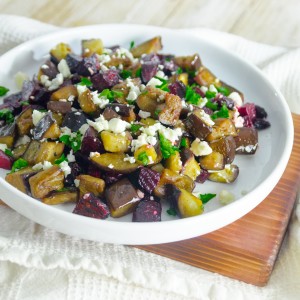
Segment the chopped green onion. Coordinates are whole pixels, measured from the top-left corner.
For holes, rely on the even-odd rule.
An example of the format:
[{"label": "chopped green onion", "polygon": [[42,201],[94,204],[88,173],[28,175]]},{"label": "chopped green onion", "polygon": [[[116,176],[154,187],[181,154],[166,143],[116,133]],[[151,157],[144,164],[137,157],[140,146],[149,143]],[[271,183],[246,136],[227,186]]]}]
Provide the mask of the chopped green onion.
[{"label": "chopped green onion", "polygon": [[24,159],[22,158],[20,158],[14,162],[12,166],[11,173],[13,173],[28,166],[28,162]]},{"label": "chopped green onion", "polygon": [[230,93],[229,89],[223,86],[219,87],[217,87],[218,92],[224,95],[224,96],[228,96]]},{"label": "chopped green onion", "polygon": [[9,89],[3,86],[0,86],[0,97],[5,96],[9,90]]},{"label": "chopped green onion", "polygon": [[156,85],[156,88],[158,88],[164,91],[169,92],[170,92],[170,91],[168,87],[169,83],[168,80],[165,79],[157,76],[154,76],[154,78],[158,79],[163,83],[159,85]]},{"label": "chopped green onion", "polygon": [[142,126],[143,125],[135,124],[131,124],[131,128],[130,129],[132,133],[136,133],[138,130],[139,132],[139,130]]},{"label": "chopped green onion", "polygon": [[124,95],[123,92],[115,91],[107,89],[104,89],[99,95],[98,97],[100,98],[101,97],[105,97],[111,102],[115,100],[115,98],[120,97],[122,97]]},{"label": "chopped green onion", "polygon": [[180,143],[180,147],[187,148],[187,138],[186,137],[182,137]]},{"label": "chopped green onion", "polygon": [[81,139],[82,135],[78,130],[75,137],[71,137],[70,135],[64,135],[59,138],[59,140],[72,149],[74,153],[78,151],[81,147]]},{"label": "chopped green onion", "polygon": [[179,148],[175,146],[171,145],[173,144],[161,134],[159,134],[160,147],[162,154],[163,158],[166,159],[170,157],[172,155],[177,151],[179,151]]},{"label": "chopped green onion", "polygon": [[11,150],[9,149],[5,149],[4,153],[9,156],[12,157],[13,157],[13,154]]},{"label": "chopped green onion", "polygon": [[229,118],[229,112],[227,107],[226,104],[223,104],[220,110],[215,112],[214,113],[211,117],[211,119],[214,119],[212,120],[219,118]]},{"label": "chopped green onion", "polygon": [[216,95],[216,93],[211,91],[207,90],[205,95],[206,97],[206,98],[210,99],[215,97]]},{"label": "chopped green onion", "polygon": [[176,74],[178,75],[183,73],[183,71],[181,67],[178,67],[177,71],[176,69]]},{"label": "chopped green onion", "polygon": [[138,68],[135,74],[136,77],[141,77],[142,69],[140,68],[142,67]]},{"label": "chopped green onion", "polygon": [[185,97],[186,101],[187,102],[191,104],[198,105],[200,99],[200,95],[194,91],[193,86],[187,86],[186,89],[186,93]]},{"label": "chopped green onion", "polygon": [[204,105],[208,108],[209,108],[214,111],[218,109],[218,104],[216,103],[211,102],[211,100],[208,100],[206,104]]},{"label": "chopped green onion", "polygon": [[92,82],[87,78],[86,77],[82,77],[81,79],[81,83],[80,81],[79,85],[84,85],[90,87],[88,86],[92,86]]},{"label": "chopped green onion", "polygon": [[128,49],[132,50],[134,47],[135,43],[136,42],[132,41],[130,43],[130,48]]},{"label": "chopped green onion", "polygon": [[126,79],[132,76],[132,71],[128,70],[123,70],[120,72],[120,76],[124,79]]},{"label": "chopped green onion", "polygon": [[208,194],[200,194],[199,197],[203,204],[205,204],[215,197],[216,197],[216,194],[206,193]]},{"label": "chopped green onion", "polygon": [[149,162],[149,159],[147,154],[144,150],[144,152],[141,152],[138,156],[138,160],[141,161],[144,166],[147,166]]}]

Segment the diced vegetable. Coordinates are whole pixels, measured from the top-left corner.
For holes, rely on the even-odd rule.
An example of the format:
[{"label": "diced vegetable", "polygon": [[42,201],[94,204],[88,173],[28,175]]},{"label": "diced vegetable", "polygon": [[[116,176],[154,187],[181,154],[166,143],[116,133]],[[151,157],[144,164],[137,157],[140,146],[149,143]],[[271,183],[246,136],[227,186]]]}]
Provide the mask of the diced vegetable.
[{"label": "diced vegetable", "polygon": [[147,41],[142,43],[135,47],[130,50],[134,57],[139,57],[143,54],[157,53],[158,51],[162,49],[161,37],[159,36],[157,36]]},{"label": "diced vegetable", "polygon": [[242,127],[237,130],[237,134],[238,134],[235,138],[236,149],[235,150],[237,154],[255,154],[256,151],[258,146],[258,134],[256,128]]},{"label": "diced vegetable", "polygon": [[142,200],[137,206],[134,211],[133,214],[132,221],[135,222],[156,222],[161,221],[161,203],[153,200]]},{"label": "diced vegetable", "polygon": [[231,164],[232,165],[227,165],[223,170],[210,173],[209,178],[207,178],[211,181],[223,183],[231,183],[235,181],[239,173],[239,169],[238,166]]},{"label": "diced vegetable", "polygon": [[102,179],[88,175],[80,175],[75,179],[79,180],[79,186],[80,198],[82,198],[84,194],[88,193],[92,193],[97,197],[102,195],[105,189],[105,183]]},{"label": "diced vegetable", "polygon": [[208,145],[213,149],[213,151],[221,153],[224,157],[225,161],[225,164],[231,164],[235,157],[235,152],[236,146],[234,138],[232,136],[228,136],[212,142]]},{"label": "diced vegetable", "polygon": [[72,188],[74,189],[70,189],[59,191],[54,191],[44,198],[42,198],[42,202],[49,205],[55,205],[70,202],[77,202],[78,200],[78,193],[77,189]]}]

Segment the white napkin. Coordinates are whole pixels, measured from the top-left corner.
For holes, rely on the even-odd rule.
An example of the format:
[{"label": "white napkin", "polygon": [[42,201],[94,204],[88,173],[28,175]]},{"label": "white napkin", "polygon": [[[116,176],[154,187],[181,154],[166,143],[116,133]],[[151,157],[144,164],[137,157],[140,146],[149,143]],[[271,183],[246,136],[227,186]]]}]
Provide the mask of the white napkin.
[{"label": "white napkin", "polygon": [[[288,237],[277,262],[269,283],[266,287],[260,288],[234,280],[130,247],[105,244],[72,238],[36,224],[25,218],[7,207],[0,207],[0,299],[68,299],[72,300],[93,299],[171,299],[261,299],[299,299],[300,291],[300,206],[288,233]],[[248,41],[239,37],[202,28],[186,30],[199,36],[203,36],[240,55],[260,67],[285,96],[293,112],[300,113],[300,50],[268,46]],[[60,29],[59,28],[21,17],[0,15],[0,54],[18,44],[39,35]]]}]

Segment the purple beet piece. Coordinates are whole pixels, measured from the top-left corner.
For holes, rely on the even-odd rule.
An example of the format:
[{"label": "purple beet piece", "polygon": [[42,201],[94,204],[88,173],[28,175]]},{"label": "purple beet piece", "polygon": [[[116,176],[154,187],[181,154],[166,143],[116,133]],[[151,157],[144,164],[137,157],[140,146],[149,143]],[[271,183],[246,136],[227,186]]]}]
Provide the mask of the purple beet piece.
[{"label": "purple beet piece", "polygon": [[153,200],[142,200],[137,206],[134,212],[133,213],[132,221],[135,222],[154,222],[161,221],[161,203]]},{"label": "purple beet piece", "polygon": [[174,59],[174,55],[168,55],[170,54],[164,55],[160,54],[158,55],[161,61],[160,64],[164,66],[163,70],[166,75],[170,75],[178,69],[178,66],[175,64]]},{"label": "purple beet piece", "polygon": [[200,173],[197,177],[195,181],[199,183],[203,183],[207,180],[209,176],[209,172],[207,170],[201,169]]},{"label": "purple beet piece", "polygon": [[258,130],[266,129],[267,128],[271,126],[270,122],[264,119],[260,118],[255,118],[257,119],[252,120],[254,127]]},{"label": "purple beet piece", "polygon": [[67,186],[74,186],[74,181],[78,175],[80,175],[82,170],[81,169],[81,168],[77,162],[72,162],[68,164],[71,169],[71,172],[65,179],[64,185]]},{"label": "purple beet piece", "polygon": [[66,127],[70,128],[72,132],[74,132],[78,131],[83,124],[87,123],[87,118],[85,114],[83,113],[79,113],[75,111],[71,111],[66,114],[63,120],[62,127]]},{"label": "purple beet piece", "polygon": [[233,110],[235,105],[234,101],[231,99],[220,94],[219,93],[216,97],[211,100],[213,103],[217,103],[219,108],[220,108],[225,104],[228,109]]},{"label": "purple beet piece", "polygon": [[253,121],[256,117],[256,113],[255,104],[253,103],[247,103],[242,106],[238,108],[238,110],[240,114],[244,119],[244,127],[253,127]]},{"label": "purple beet piece", "polygon": [[104,148],[102,142],[98,137],[98,134],[94,128],[90,127],[89,127],[85,133],[81,144],[81,152],[85,155],[90,156],[88,155],[92,152],[97,152],[102,153],[104,152]]},{"label": "purple beet piece", "polygon": [[81,173],[86,174],[87,172],[88,167],[90,163],[89,157],[88,156],[83,154],[81,151],[77,151],[74,155],[75,155],[75,159],[76,161],[79,165],[82,171]]},{"label": "purple beet piece", "polygon": [[83,195],[83,196],[78,202],[75,207],[73,211],[73,213],[89,217],[100,219],[105,219],[110,215],[109,211],[108,206],[92,193],[87,193]]},{"label": "purple beet piece", "polygon": [[70,69],[71,73],[76,73],[79,65],[82,61],[82,58],[79,56],[75,54],[68,54],[66,57],[66,61]]},{"label": "purple beet piece", "polygon": [[[44,75],[48,76],[50,80],[54,79],[58,73],[57,67],[52,61],[48,60],[41,66],[41,67],[43,75]],[[48,67],[45,67],[46,66]]]},{"label": "purple beet piece", "polygon": [[81,80],[82,76],[81,76],[76,73],[72,75],[71,80],[71,81],[73,85],[81,82]]},{"label": "purple beet piece", "polygon": [[156,54],[150,54],[146,55],[143,55],[141,61],[142,64],[146,63],[150,63],[151,64],[156,65],[160,64],[160,59],[158,55]]},{"label": "purple beet piece", "polygon": [[94,165],[90,163],[87,171],[87,174],[94,177],[101,178],[102,178],[101,174],[102,176],[101,170]]},{"label": "purple beet piece", "polygon": [[108,70],[102,73],[98,73],[91,77],[91,80],[93,84],[93,87],[99,91],[100,92],[106,89],[110,88],[119,83],[120,79],[121,79],[117,70],[111,69]]},{"label": "purple beet piece", "polygon": [[91,76],[97,73],[100,67],[98,59],[95,53],[89,57],[85,57],[78,65],[76,70],[79,75],[86,76]]},{"label": "purple beet piece", "polygon": [[204,106],[202,109],[203,109],[206,114],[211,115],[213,114],[213,110],[212,110],[209,108]]},{"label": "purple beet piece", "polygon": [[143,83],[148,83],[152,77],[154,77],[157,72],[158,68],[158,65],[151,62],[147,62],[147,63],[142,64],[141,71],[141,76]]},{"label": "purple beet piece", "polygon": [[109,185],[114,183],[121,179],[124,175],[125,174],[118,173],[114,171],[109,171],[111,172],[105,172],[102,177],[106,184]]},{"label": "purple beet piece", "polygon": [[197,85],[194,89],[194,91],[198,94],[203,98],[205,97],[205,94]]},{"label": "purple beet piece", "polygon": [[170,93],[171,93],[180,97],[180,98],[184,98],[186,93],[186,87],[182,81],[176,80],[176,81],[168,86]]},{"label": "purple beet piece", "polygon": [[258,118],[262,119],[267,118],[267,114],[266,110],[263,107],[256,105],[255,104],[256,118]]},{"label": "purple beet piece", "polygon": [[26,80],[23,82],[22,89],[22,101],[27,101],[31,99],[37,91],[38,87],[39,89],[37,82],[33,80]]},{"label": "purple beet piece", "polygon": [[0,151],[0,168],[8,170],[10,170],[12,166],[12,159],[1,150]]},{"label": "purple beet piece", "polygon": [[140,167],[133,175],[132,173],[131,179],[135,185],[143,191],[151,195],[153,191],[157,185],[160,179],[160,173],[151,169],[144,167]]},{"label": "purple beet piece", "polygon": [[8,96],[3,99],[3,103],[10,106],[14,108],[18,108],[22,105],[20,103],[22,100],[22,92],[19,92],[12,94]]}]

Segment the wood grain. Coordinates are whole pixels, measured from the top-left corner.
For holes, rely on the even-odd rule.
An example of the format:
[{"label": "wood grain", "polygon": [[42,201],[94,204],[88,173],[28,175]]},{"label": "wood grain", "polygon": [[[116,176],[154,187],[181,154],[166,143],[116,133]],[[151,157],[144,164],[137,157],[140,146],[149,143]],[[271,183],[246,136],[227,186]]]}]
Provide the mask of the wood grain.
[{"label": "wood grain", "polygon": [[259,286],[265,286],[269,279],[287,228],[288,223],[294,206],[300,180],[300,115],[293,115],[295,134],[295,138],[292,153],[287,167],[282,177],[276,187],[262,203],[249,213],[235,222],[217,231],[195,238],[179,242],[158,245],[140,246],[138,248],[148,251],[213,272],[214,272],[252,284]]},{"label": "wood grain", "polygon": [[77,26],[93,24],[114,23],[128,23],[154,25],[177,28],[206,27],[236,34],[255,41],[276,45],[293,47],[300,46],[299,0],[288,0],[284,1],[272,0],[247,0],[243,1],[237,0],[187,0],[183,1],[177,0],[126,0],[122,1],[116,0],[91,0],[87,1],[77,0],[42,0],[38,1],[30,0],[0,0],[0,12],[6,14],[14,14],[29,17],[59,26]]}]

